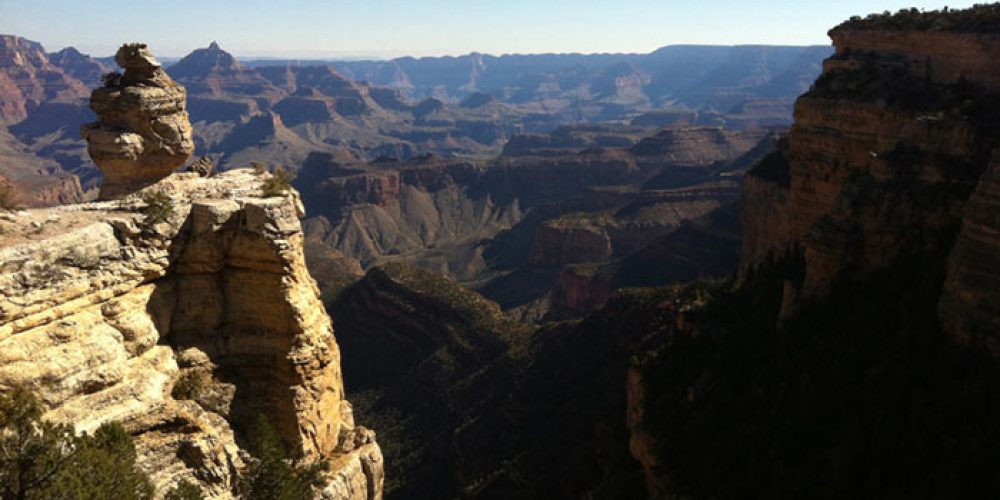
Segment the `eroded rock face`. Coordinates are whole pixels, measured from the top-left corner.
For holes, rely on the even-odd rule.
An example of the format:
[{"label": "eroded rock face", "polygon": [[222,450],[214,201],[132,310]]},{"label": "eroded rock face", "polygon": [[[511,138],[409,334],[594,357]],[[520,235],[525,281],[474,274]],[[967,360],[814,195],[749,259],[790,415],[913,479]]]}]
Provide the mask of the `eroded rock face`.
[{"label": "eroded rock face", "polygon": [[[153,225],[133,210],[143,204],[135,195],[127,200],[29,211],[24,217],[26,228],[4,226],[7,235],[0,247],[0,391],[22,385],[35,389],[49,406],[48,419],[73,423],[78,431],[91,431],[107,421],[122,421],[136,438],[140,466],[148,472],[161,492],[181,479],[196,480],[212,498],[230,498],[238,470],[244,465],[244,454],[236,440],[249,420],[265,414],[283,439],[305,460],[328,458],[331,466],[325,498],[381,498],[381,454],[372,432],[355,426],[349,404],[344,400],[338,346],[315,284],[305,267],[298,196],[260,198],[260,177],[245,169],[203,179],[193,172],[171,176],[152,187],[168,194],[174,215]],[[177,390],[180,379],[201,376],[205,387],[195,394]],[[39,232],[28,220],[48,221]]]},{"label": "eroded rock face", "polygon": [[123,75],[107,78],[104,87],[94,90],[91,96],[90,107],[98,116],[98,121],[83,126],[80,131],[88,144],[88,152],[105,176],[101,190],[101,199],[115,199],[160,180],[184,164],[194,150],[192,131],[186,110],[186,90],[169,77],[144,44],[126,44],[121,47],[115,57],[115,62],[125,70]]},{"label": "eroded rock face", "polygon": [[1000,355],[1000,312],[996,309],[1000,301],[1000,154],[995,154],[988,169],[980,179],[975,191],[965,207],[961,230],[949,257],[946,278],[939,308],[939,315],[946,330],[962,342],[976,342],[982,344],[995,355]]},{"label": "eroded rock face", "polygon": [[789,315],[804,301],[824,299],[839,287],[858,282],[885,270],[911,269],[943,282],[938,314],[945,332],[962,342],[981,342],[1000,353],[995,333],[1000,321],[995,305],[1000,293],[1000,279],[997,275],[997,157],[1000,146],[996,103],[1000,90],[1000,69],[991,62],[1000,49],[1000,42],[994,33],[878,29],[847,24],[830,31],[837,52],[824,63],[824,74],[796,104],[795,121],[788,138],[784,172],[774,166],[762,176],[751,173],[745,182],[743,208],[745,234],[741,270],[745,273],[776,255],[800,250],[805,268],[801,283],[787,285],[782,314]]}]

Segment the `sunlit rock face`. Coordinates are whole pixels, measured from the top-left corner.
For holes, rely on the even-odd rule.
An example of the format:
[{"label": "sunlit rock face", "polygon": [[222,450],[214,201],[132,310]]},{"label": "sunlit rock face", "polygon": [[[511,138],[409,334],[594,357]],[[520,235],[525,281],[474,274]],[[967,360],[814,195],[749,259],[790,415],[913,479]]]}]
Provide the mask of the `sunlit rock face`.
[{"label": "sunlit rock face", "polygon": [[98,116],[98,121],[83,126],[80,131],[88,144],[88,153],[101,170],[104,176],[101,192],[101,199],[115,199],[160,180],[184,164],[194,150],[192,130],[186,109],[186,91],[183,86],[173,81],[144,44],[126,44],[121,47],[115,57],[115,62],[125,70],[123,75],[111,74],[105,78],[104,86],[93,91],[89,106]]},{"label": "sunlit rock face", "polygon": [[[47,419],[74,424],[77,432],[91,432],[105,422],[120,421],[135,438],[139,464],[162,493],[180,480],[196,481],[210,498],[231,498],[247,456],[243,441],[251,421],[265,415],[296,457],[329,463],[322,496],[331,499],[380,499],[383,461],[373,432],[355,424],[351,405],[344,399],[339,347],[316,285],[305,266],[299,197],[293,190],[284,196],[262,197],[261,186],[267,175],[240,168],[205,179],[194,172],[174,174],[146,189],[162,193],[173,211],[157,222],[142,215],[144,192],[116,201],[28,210],[0,221],[0,389],[22,386],[34,389],[48,407]],[[198,391],[183,388],[194,377],[201,381]]]}]

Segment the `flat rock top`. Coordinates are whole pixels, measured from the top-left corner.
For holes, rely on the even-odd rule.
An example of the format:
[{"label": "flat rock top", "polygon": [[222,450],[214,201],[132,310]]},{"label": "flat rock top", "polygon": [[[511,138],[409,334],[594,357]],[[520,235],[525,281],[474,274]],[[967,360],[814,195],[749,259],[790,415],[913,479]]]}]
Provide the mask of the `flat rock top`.
[{"label": "flat rock top", "polygon": [[169,195],[177,212],[188,210],[192,201],[229,200],[242,204],[251,199],[261,199],[261,184],[269,174],[258,174],[250,169],[238,169],[221,173],[213,177],[203,178],[194,173],[176,173],[151,186],[120,200],[87,203],[54,207],[12,211],[0,211],[0,248],[12,247],[30,243],[35,243],[63,235],[93,223],[114,219],[126,218],[140,220],[144,217],[140,210],[146,205],[142,200],[143,193],[161,191]]}]

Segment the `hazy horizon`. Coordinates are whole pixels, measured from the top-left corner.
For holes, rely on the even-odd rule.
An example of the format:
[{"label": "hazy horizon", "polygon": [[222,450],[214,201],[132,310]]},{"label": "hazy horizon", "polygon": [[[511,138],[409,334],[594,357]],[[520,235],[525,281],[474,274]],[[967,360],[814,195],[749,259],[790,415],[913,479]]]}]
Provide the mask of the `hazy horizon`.
[{"label": "hazy horizon", "polygon": [[[500,7],[488,2],[447,0],[406,3],[401,0],[376,0],[365,3],[310,0],[267,1],[249,0],[236,4],[219,0],[176,0],[172,3],[102,0],[86,3],[69,0],[39,0],[28,3],[0,0],[0,32],[35,40],[52,52],[71,46],[96,57],[110,56],[123,41],[145,41],[160,58],[179,58],[214,41],[240,59],[388,59],[397,57],[456,56],[475,52],[494,55],[565,53],[646,53],[671,45],[828,45],[827,30],[851,16],[910,7],[937,9],[945,5],[929,2],[909,3],[895,0],[884,2],[849,0],[837,2],[765,0],[750,6],[731,0],[713,2],[625,0],[611,4],[589,0],[537,2],[515,0]],[[969,7],[975,2],[963,2],[951,8]]]}]

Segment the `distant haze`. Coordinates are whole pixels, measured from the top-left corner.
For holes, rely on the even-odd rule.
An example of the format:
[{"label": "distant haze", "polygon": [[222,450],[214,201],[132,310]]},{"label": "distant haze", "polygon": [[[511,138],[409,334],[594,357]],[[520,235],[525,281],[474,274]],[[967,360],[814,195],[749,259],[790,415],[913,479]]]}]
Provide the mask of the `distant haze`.
[{"label": "distant haze", "polygon": [[[649,52],[661,46],[676,44],[764,44],[797,45],[828,44],[827,30],[851,16],[910,7],[937,9],[944,5],[925,1],[817,0],[760,0],[752,2],[729,0],[510,0],[503,1],[457,0],[168,0],[0,0],[0,33],[22,36],[42,43],[51,52],[70,45],[95,56],[110,55],[124,41],[145,41],[159,56],[181,56],[214,40],[238,57],[312,58],[334,59],[463,54],[476,51],[494,54],[564,52]],[[970,7],[974,2],[949,3],[950,8]]]}]

